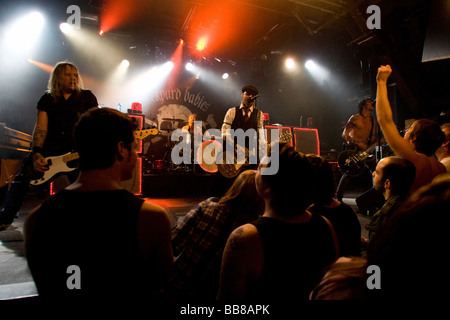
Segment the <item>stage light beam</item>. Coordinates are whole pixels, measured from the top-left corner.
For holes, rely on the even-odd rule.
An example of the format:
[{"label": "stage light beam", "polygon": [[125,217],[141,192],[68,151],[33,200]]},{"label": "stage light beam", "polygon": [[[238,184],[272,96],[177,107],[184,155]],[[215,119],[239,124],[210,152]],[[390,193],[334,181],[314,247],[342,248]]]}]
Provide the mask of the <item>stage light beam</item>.
[{"label": "stage light beam", "polygon": [[324,67],[318,64],[314,61],[313,60],[309,60],[305,62],[305,67],[311,75],[313,79],[317,82],[321,84],[326,80],[329,80],[330,74],[330,72]]}]

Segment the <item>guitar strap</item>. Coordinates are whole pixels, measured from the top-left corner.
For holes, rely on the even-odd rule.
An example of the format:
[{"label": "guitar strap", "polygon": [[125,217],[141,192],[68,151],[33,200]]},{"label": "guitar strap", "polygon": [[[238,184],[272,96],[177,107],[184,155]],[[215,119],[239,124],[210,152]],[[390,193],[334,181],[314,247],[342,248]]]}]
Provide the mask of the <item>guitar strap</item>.
[{"label": "guitar strap", "polygon": [[371,144],[373,134],[374,128],[374,118],[371,116],[372,123],[371,128],[370,134],[367,141],[367,145],[370,146]]}]

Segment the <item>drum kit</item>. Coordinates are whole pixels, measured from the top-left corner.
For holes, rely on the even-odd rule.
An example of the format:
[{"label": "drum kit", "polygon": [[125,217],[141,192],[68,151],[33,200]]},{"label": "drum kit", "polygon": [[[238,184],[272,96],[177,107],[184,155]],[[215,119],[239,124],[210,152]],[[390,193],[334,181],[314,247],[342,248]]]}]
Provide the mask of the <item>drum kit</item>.
[{"label": "drum kit", "polygon": [[[191,142],[191,164],[174,164],[171,158],[171,154],[174,147],[181,142],[177,141],[171,141],[171,136],[174,130],[182,128],[187,121],[183,119],[173,118],[162,118],[159,135],[151,139],[147,152],[143,156],[143,173],[148,175],[155,174],[174,174],[197,173],[212,173],[217,172],[217,164],[209,164],[215,160],[208,159],[202,160],[203,152],[200,151],[208,144],[203,143],[201,148],[197,148],[200,152],[194,153],[194,147]],[[194,156],[200,164],[201,165],[194,164]],[[182,150],[180,150],[180,156],[182,156]],[[194,141],[190,138],[189,142]]]}]

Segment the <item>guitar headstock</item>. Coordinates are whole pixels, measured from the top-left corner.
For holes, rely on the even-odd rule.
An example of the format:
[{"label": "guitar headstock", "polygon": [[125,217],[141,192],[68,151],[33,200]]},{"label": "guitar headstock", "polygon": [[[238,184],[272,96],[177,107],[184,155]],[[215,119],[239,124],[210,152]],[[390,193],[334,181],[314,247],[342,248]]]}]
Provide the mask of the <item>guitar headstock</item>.
[{"label": "guitar headstock", "polygon": [[150,135],[156,135],[158,134],[158,130],[156,129],[148,129],[144,130],[139,130],[135,131],[135,137],[142,140]]},{"label": "guitar headstock", "polygon": [[290,139],[292,138],[292,133],[290,131],[287,131],[283,132],[280,136],[278,140],[281,142],[286,142]]}]

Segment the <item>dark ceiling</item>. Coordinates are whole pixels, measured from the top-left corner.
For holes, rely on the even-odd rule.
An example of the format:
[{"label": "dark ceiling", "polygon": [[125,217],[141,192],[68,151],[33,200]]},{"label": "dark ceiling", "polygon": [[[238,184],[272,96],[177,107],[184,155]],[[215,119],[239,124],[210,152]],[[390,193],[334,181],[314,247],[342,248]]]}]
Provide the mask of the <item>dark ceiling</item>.
[{"label": "dark ceiling", "polygon": [[[275,56],[287,53],[295,53],[305,56],[311,53],[321,57],[341,73],[360,64],[362,75],[362,85],[368,87],[360,95],[374,95],[374,80],[376,69],[380,64],[391,64],[395,71],[393,76],[403,97],[413,114],[423,115],[430,111],[448,107],[447,90],[440,81],[440,74],[444,69],[441,63],[421,63],[422,53],[430,11],[430,0],[373,1],[361,0],[154,0],[85,0],[79,1],[84,22],[98,29],[110,18],[114,19],[112,27],[105,35],[124,41],[141,56],[151,59],[159,55],[165,58],[170,56],[180,39],[185,40],[185,55],[189,58],[215,63],[215,58],[243,67],[252,68]],[[380,30],[369,30],[366,25],[369,14],[365,12],[372,3],[380,7],[382,22]],[[209,44],[200,54],[195,48],[198,39],[204,34],[210,34]],[[58,6],[64,8],[75,1],[58,1]],[[424,111],[424,99],[428,103]],[[444,62],[444,67],[448,67],[448,62]]]},{"label": "dark ceiling", "polygon": [[94,16],[98,17],[100,27],[107,16],[118,10],[122,15],[114,28],[109,31],[112,36],[131,37],[138,44],[153,44],[161,47],[175,45],[181,37],[186,42],[186,47],[194,49],[198,39],[205,34],[210,35],[209,45],[202,54],[232,61],[246,61],[260,56],[301,49],[306,50],[316,41],[325,50],[360,43],[368,33],[365,25],[367,1],[363,0],[224,0],[134,0],[124,1],[126,8],[118,5],[118,1],[106,0],[87,0],[87,6]]}]

